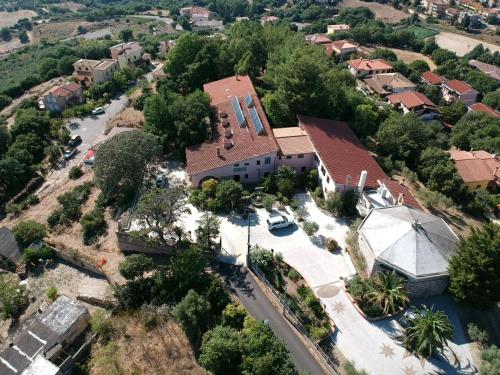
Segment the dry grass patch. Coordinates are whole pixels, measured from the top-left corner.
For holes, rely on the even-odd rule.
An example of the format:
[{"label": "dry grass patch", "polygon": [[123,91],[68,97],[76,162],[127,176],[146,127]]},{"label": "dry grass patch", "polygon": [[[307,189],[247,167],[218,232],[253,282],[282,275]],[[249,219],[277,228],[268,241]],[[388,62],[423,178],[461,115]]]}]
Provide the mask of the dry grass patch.
[{"label": "dry grass patch", "polygon": [[123,312],[111,317],[114,332],[109,342],[97,344],[92,348],[90,364],[90,375],[129,374],[154,375],[158,374],[167,375],[205,375],[209,373],[200,367],[197,363],[190,345],[181,327],[170,318],[152,311],[141,310],[133,313]]},{"label": "dry grass patch", "polygon": [[107,127],[107,131],[115,127],[140,128],[142,128],[144,124],[144,116],[143,112],[136,110],[132,107],[128,107],[116,115],[113,119],[108,122]]},{"label": "dry grass patch", "polygon": [[337,6],[340,8],[345,8],[347,7],[352,8],[365,7],[370,9],[374,14],[375,12],[376,19],[379,19],[389,23],[397,23],[404,19],[409,17],[409,15],[403,11],[395,8],[388,4],[383,4],[375,2],[367,2],[359,0],[344,0]]}]

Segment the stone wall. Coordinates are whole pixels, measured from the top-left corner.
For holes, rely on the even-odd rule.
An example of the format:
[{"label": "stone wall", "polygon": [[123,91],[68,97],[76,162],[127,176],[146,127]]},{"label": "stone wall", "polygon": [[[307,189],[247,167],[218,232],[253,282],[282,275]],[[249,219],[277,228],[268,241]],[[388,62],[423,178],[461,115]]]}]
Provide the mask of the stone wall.
[{"label": "stone wall", "polygon": [[172,254],[176,251],[172,246],[161,245],[153,247],[145,241],[139,238],[134,237],[130,237],[128,233],[119,231],[116,232],[118,246],[122,252],[139,252],[149,254]]}]

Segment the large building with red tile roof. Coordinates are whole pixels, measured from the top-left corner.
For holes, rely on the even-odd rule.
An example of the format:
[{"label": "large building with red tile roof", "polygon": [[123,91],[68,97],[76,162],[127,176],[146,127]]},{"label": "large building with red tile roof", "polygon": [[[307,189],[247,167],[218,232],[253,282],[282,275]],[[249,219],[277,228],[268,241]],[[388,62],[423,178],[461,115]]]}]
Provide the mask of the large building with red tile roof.
[{"label": "large building with red tile roof", "polygon": [[500,118],[500,111],[498,111],[487,105],[483,103],[475,103],[468,107],[470,113],[471,112],[480,112],[485,113],[491,117],[498,118]]},{"label": "large building with red tile roof", "polygon": [[482,150],[474,151],[450,150],[450,156],[452,160],[454,160],[457,170],[458,175],[461,177],[465,186],[470,190],[483,189],[487,189],[500,184],[500,158],[495,155]]},{"label": "large building with red tile roof", "polygon": [[216,122],[212,130],[211,140],[186,149],[187,171],[190,183],[194,186],[198,186],[203,181],[210,178],[223,179],[234,179],[243,183],[256,183],[275,169],[275,161],[279,148],[262,106],[249,76],[233,76],[203,85],[204,90],[211,98],[211,104],[216,118]]},{"label": "large building with red tile roof", "polygon": [[428,98],[424,94],[417,92],[404,92],[393,94],[388,96],[387,99],[393,106],[401,110],[405,114],[411,112],[416,113],[423,121],[431,120],[435,119],[439,115],[436,104],[435,104]]},{"label": "large building with red tile roof", "polygon": [[459,80],[451,80],[442,84],[441,89],[442,96],[445,101],[449,103],[457,101],[461,101],[468,106],[469,106],[476,102],[479,92],[467,83]]},{"label": "large building with red tile roof", "polygon": [[349,60],[347,63],[349,71],[356,77],[359,78],[375,75],[373,74],[389,73],[393,71],[393,66],[384,59],[357,59],[353,60]]}]

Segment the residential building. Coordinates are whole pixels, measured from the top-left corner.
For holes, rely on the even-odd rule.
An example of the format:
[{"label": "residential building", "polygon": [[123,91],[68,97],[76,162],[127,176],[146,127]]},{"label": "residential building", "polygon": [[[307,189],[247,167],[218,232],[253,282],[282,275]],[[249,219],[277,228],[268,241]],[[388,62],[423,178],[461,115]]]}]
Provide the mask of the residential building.
[{"label": "residential building", "polygon": [[261,24],[269,23],[273,24],[277,24],[279,21],[280,20],[279,17],[273,16],[262,16],[261,19]]},{"label": "residential building", "polygon": [[448,2],[436,0],[431,2],[431,4],[429,12],[430,15],[437,18],[444,18],[446,15],[446,11],[449,7],[450,9],[450,4]]},{"label": "residential building", "polygon": [[162,40],[158,46],[158,53],[161,57],[165,57],[169,53],[171,49],[175,47],[175,40],[169,39],[171,40]]},{"label": "residential building", "polygon": [[462,81],[456,80],[451,80],[442,84],[441,89],[442,96],[444,100],[448,103],[450,103],[458,100],[469,106],[475,102],[476,102],[479,92],[471,87],[470,85]]},{"label": "residential building", "polygon": [[349,56],[358,52],[358,46],[353,43],[347,40],[338,40],[332,42],[331,49],[332,49],[334,54],[340,56],[340,57]]},{"label": "residential building", "polygon": [[22,263],[22,254],[18,244],[13,234],[10,229],[6,227],[2,227],[0,230],[0,270],[13,270]]},{"label": "residential building", "polygon": [[310,44],[323,45],[327,45],[332,43],[332,41],[327,35],[323,34],[310,34],[305,36],[305,38],[306,42]]},{"label": "residential building", "polygon": [[211,139],[197,146],[186,148],[186,156],[187,172],[189,183],[193,186],[198,186],[206,179],[214,178],[219,180],[226,179],[232,179],[246,183],[256,183],[274,170],[279,147],[256,92],[249,76],[234,76],[217,81],[205,84],[204,91],[211,97],[211,106],[216,118],[216,122],[211,132]]},{"label": "residential building", "polygon": [[468,27],[471,28],[478,28],[480,25],[480,15],[474,11],[460,11],[458,15],[457,21],[460,25],[461,24],[463,23],[466,17],[468,17],[469,21],[468,22]]},{"label": "residential building", "polygon": [[381,96],[385,96],[389,95],[393,93],[400,93],[405,92],[412,91],[416,89],[416,85],[399,73],[383,73],[381,74],[373,74],[368,78],[364,79],[364,83],[366,84],[369,91],[373,93],[377,94]]},{"label": "residential building", "polygon": [[479,112],[486,113],[488,116],[496,118],[500,118],[500,111],[498,111],[487,105],[483,103],[475,103],[468,107],[469,112]]},{"label": "residential building", "polygon": [[450,150],[450,156],[452,160],[454,160],[458,174],[461,178],[465,187],[470,190],[483,189],[489,189],[494,187],[500,185],[500,157],[482,150],[474,151]]},{"label": "residential building", "polygon": [[423,297],[442,294],[446,289],[449,282],[448,265],[451,258],[454,254],[459,240],[443,219],[420,210],[404,206],[395,206],[372,209],[361,224],[358,230],[358,243],[367,265],[367,273],[371,275],[384,271],[392,270],[402,277],[407,280],[407,286],[412,297]]},{"label": "residential building", "polygon": [[134,41],[130,42],[127,42],[116,45],[110,48],[112,58],[118,62],[118,66],[122,69],[127,67],[141,63],[144,50],[140,44]]},{"label": "residential building", "polygon": [[[345,122],[298,115],[299,126],[304,129],[315,151],[315,167],[318,171],[319,183],[325,195],[331,192],[338,191],[342,193],[355,188],[362,190],[366,188],[377,188],[379,179],[384,181],[387,177],[370,153],[362,144],[350,128]],[[365,177],[361,178],[362,173]]]},{"label": "residential building", "polygon": [[168,77],[164,70],[164,63],[161,63],[151,72],[153,79],[158,80],[162,80],[167,78]]},{"label": "residential building", "polygon": [[84,99],[82,85],[78,83],[66,83],[66,84],[54,87],[50,89],[42,95],[43,104],[46,109],[51,112],[62,112],[70,106],[83,103]]},{"label": "residential building", "polygon": [[387,99],[393,106],[401,110],[404,114],[412,112],[419,116],[424,121],[432,120],[436,119],[439,115],[437,107],[432,101],[423,94],[419,92],[403,92],[389,95]]},{"label": "residential building", "polygon": [[447,81],[446,80],[445,78],[433,72],[429,71],[423,73],[422,78],[422,82],[423,82],[430,85],[436,86],[440,86]]},{"label": "residential building", "polygon": [[469,60],[469,66],[470,66],[481,71],[486,74],[500,83],[500,68],[496,66],[472,59],[473,60]]},{"label": "residential building", "polygon": [[372,209],[387,207],[404,205],[405,206],[417,209],[422,210],[422,207],[415,197],[411,193],[409,189],[401,182],[389,178],[377,181],[379,186],[377,189],[365,189],[360,196],[360,197],[356,206],[358,213],[363,217],[367,216]]},{"label": "residential building", "polygon": [[118,70],[118,65],[116,61],[112,59],[95,60],[81,59],[73,64],[74,70],[73,74],[77,79],[81,83],[88,87],[92,84],[96,83],[97,84],[105,82],[111,79],[116,71]]},{"label": "residential building", "polygon": [[458,9],[454,8],[447,8],[445,12],[445,17],[451,21],[457,19],[460,12]]},{"label": "residential building", "polygon": [[338,32],[350,31],[350,26],[346,24],[337,24],[335,25],[328,25],[327,28],[327,34],[332,35]]},{"label": "residential building", "polygon": [[208,20],[212,18],[213,14],[214,13],[204,8],[195,6],[191,6],[189,7],[185,7],[180,9],[179,12],[180,15],[191,19],[194,17],[198,19],[204,19]]},{"label": "residential building", "polygon": [[193,20],[192,23],[192,28],[196,30],[221,30],[224,28],[223,23],[223,21],[219,20]]},{"label": "residential building", "polygon": [[314,156],[315,158],[315,151],[306,133],[303,128],[295,126],[296,127],[278,128],[273,129],[273,133],[279,146],[279,150],[275,165],[276,168],[282,165],[290,166],[295,169],[298,174],[303,173],[315,167]]},{"label": "residential building", "polygon": [[86,307],[79,302],[63,295],[50,305],[13,339],[0,354],[0,374],[5,375],[59,375],[67,372],[73,360],[72,355],[68,353],[68,349],[88,326],[90,315]]},{"label": "residential building", "polygon": [[393,66],[385,60],[381,59],[369,60],[371,59],[356,59],[354,60],[349,60],[347,63],[349,71],[357,78],[361,78],[373,75],[374,74],[389,73],[393,71]]}]

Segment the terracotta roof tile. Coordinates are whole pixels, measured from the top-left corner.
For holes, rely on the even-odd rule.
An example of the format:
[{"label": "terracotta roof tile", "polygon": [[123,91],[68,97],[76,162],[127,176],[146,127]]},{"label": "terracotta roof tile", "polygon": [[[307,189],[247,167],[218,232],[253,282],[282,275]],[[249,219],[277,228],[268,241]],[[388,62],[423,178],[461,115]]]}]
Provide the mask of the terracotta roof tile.
[{"label": "terracotta roof tile", "polygon": [[434,103],[424,95],[418,92],[403,92],[405,93],[400,93],[389,95],[387,98],[390,103],[394,105],[403,104],[406,108],[411,109],[421,106],[436,107]]},{"label": "terracotta roof tile", "polygon": [[445,83],[446,88],[447,87],[460,95],[462,95],[466,93],[474,91],[478,92],[474,89],[468,84],[462,81],[458,80],[451,80]]},{"label": "terracotta roof tile", "polygon": [[383,182],[395,200],[398,201],[401,194],[402,200],[402,204],[416,209],[423,210],[422,206],[420,204],[407,187],[397,181],[390,179],[388,179],[383,181]]},{"label": "terracotta roof tile", "polygon": [[311,143],[307,135],[303,129],[299,127],[291,127],[287,128],[281,128],[273,129],[273,132],[280,149],[282,155],[294,155],[301,154],[314,153],[314,148]]},{"label": "terracotta roof tile", "polygon": [[[187,170],[189,174],[206,171],[270,153],[277,152],[279,148],[262,106],[259,100],[249,76],[234,76],[213,82],[204,85],[204,90],[211,98],[211,104],[217,114],[227,113],[229,122],[229,128],[223,128],[221,121],[217,122],[212,140],[186,149]],[[243,99],[249,93],[252,98],[264,128],[264,132],[259,136],[250,115],[249,110]],[[231,101],[233,96],[237,97],[248,125],[243,127],[239,126]],[[233,146],[227,149],[223,147],[225,142],[232,142]],[[228,130],[231,134],[228,139],[225,134]],[[220,148],[220,156],[217,155],[217,148]]]},{"label": "terracotta roof tile", "polygon": [[309,34],[311,35],[306,35],[305,40],[306,38],[306,42],[313,44],[330,44],[333,42],[332,41],[327,35],[323,34]]},{"label": "terracotta roof tile", "polygon": [[443,83],[446,82],[446,79],[439,75],[433,72],[429,71],[425,72],[424,72],[422,76],[423,80],[428,83],[434,85],[438,85]]},{"label": "terracotta roof tile", "polygon": [[377,180],[383,180],[388,178],[367,149],[363,145],[345,122],[298,115],[299,125],[302,126],[308,135],[310,140],[321,159],[331,178],[338,183],[344,184],[347,176],[351,176],[350,186],[356,186],[357,185],[361,171],[366,170],[368,173],[366,182],[366,186],[370,188],[375,188],[379,186]]},{"label": "terracotta roof tile", "polygon": [[455,162],[458,174],[464,182],[469,183],[485,181],[491,181],[500,180],[500,160],[495,156],[484,151],[476,151],[470,152],[458,150],[450,150],[450,156]]},{"label": "terracotta roof tile", "polygon": [[500,112],[487,105],[483,103],[474,103],[473,105],[469,106],[469,109],[473,112],[483,112],[487,114],[492,117],[500,118]]},{"label": "terracotta roof tile", "polygon": [[347,64],[357,70],[374,70],[393,69],[393,66],[385,60],[383,59],[376,59],[372,60],[368,59],[357,59],[353,60],[348,60]]}]

